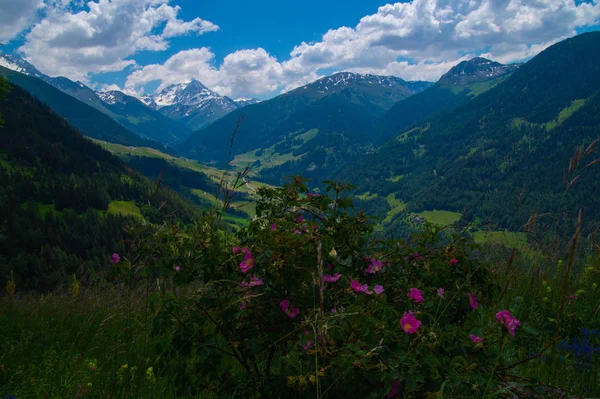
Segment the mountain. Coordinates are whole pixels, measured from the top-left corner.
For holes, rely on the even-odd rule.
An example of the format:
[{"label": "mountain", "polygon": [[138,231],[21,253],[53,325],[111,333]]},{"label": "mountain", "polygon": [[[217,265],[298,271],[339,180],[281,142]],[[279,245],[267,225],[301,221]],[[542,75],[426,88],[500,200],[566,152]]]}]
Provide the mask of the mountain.
[{"label": "mountain", "polygon": [[228,162],[228,150],[232,133],[239,119],[245,116],[235,136],[232,153],[240,163],[259,161],[259,167],[278,167],[305,154],[306,167],[296,173],[325,168],[336,165],[350,154],[363,151],[374,139],[367,134],[368,127],[397,101],[415,94],[432,85],[426,82],[407,82],[399,78],[357,74],[344,72],[320,79],[312,83],[266,101],[232,112],[204,129],[194,133],[176,147],[183,155],[202,161],[216,161],[220,166]]},{"label": "mountain", "polygon": [[47,76],[43,74],[39,71],[31,64],[25,60],[19,57],[9,54],[0,53],[0,66],[8,69],[16,71],[23,74],[39,78],[45,79]]},{"label": "mountain", "polygon": [[180,122],[192,130],[196,130],[206,126],[240,107],[237,103],[227,97],[222,96],[209,89],[200,82],[195,79],[190,82],[171,85],[154,95],[145,97],[141,99],[148,107],[158,111],[165,116],[169,118]]},{"label": "mountain", "polygon": [[146,146],[158,149],[165,150],[164,146],[157,142],[143,138],[125,128],[105,114],[69,95],[38,78],[22,74],[15,71],[0,67],[0,74],[12,83],[21,87],[52,108],[54,112],[66,119],[69,123],[78,128],[84,134],[90,137],[115,143],[133,146]]},{"label": "mountain", "polygon": [[465,86],[470,84],[488,81],[513,72],[519,67],[519,64],[504,65],[479,56],[470,60],[461,62],[440,78],[439,83],[443,86]]},{"label": "mountain", "polygon": [[233,100],[239,108],[241,108],[250,105],[256,104],[260,102],[261,102],[261,100],[254,98],[237,98]]},{"label": "mountain", "polygon": [[104,101],[102,97],[109,98],[109,97],[95,91],[81,82],[75,82],[65,77],[51,77],[43,74],[24,59],[8,54],[0,54],[0,66],[40,79],[69,95],[107,115],[123,126],[140,136],[166,144],[183,139],[192,131],[176,121],[171,120],[160,113],[148,107],[136,98],[117,91],[110,92],[115,100]]},{"label": "mountain", "polygon": [[451,69],[434,85],[412,96],[397,103],[379,120],[374,128],[374,134],[379,140],[378,144],[382,144],[386,141],[400,134],[430,117],[452,109],[465,103],[493,87],[505,79],[518,68],[518,65],[505,65],[479,57],[469,60],[463,61]]},{"label": "mountain", "polygon": [[[0,99],[0,111],[5,121],[0,130],[0,278],[5,282],[13,269],[18,285],[24,289],[50,290],[69,281],[74,274],[83,279],[108,268],[111,253],[125,253],[126,225],[141,217],[150,223],[160,223],[168,214],[183,222],[189,222],[197,217],[197,211],[173,194],[159,189],[134,170],[84,136],[41,102],[16,85],[12,85],[5,98]],[[37,79],[19,74],[63,95],[68,96]]]},{"label": "mountain", "polygon": [[137,98],[127,95],[119,91],[97,92],[98,97],[104,104],[113,118],[124,126],[140,135],[159,141],[162,143],[169,144],[187,137],[191,132],[186,126],[165,116],[149,107]]},{"label": "mountain", "polygon": [[[357,183],[360,191],[381,197],[393,195],[395,199],[404,202],[409,212],[438,209],[462,213],[465,208],[472,217],[486,218],[492,216],[499,225],[515,229],[521,228],[533,213],[562,213],[564,204],[575,204],[584,208],[586,220],[600,220],[600,181],[597,177],[599,167],[593,164],[586,168],[598,155],[590,145],[600,137],[600,31],[582,34],[553,45],[516,70],[505,80],[463,105],[423,122],[387,143],[374,154],[365,156],[348,166],[334,172],[335,176]],[[580,148],[579,167],[569,168],[574,152]]]}]

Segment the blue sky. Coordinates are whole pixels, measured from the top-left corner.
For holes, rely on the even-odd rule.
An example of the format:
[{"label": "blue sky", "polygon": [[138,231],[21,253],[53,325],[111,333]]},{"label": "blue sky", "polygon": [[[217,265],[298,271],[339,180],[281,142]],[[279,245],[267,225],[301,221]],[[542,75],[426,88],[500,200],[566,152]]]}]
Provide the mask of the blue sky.
[{"label": "blue sky", "polygon": [[407,80],[436,80],[451,67],[462,60],[475,56],[485,56],[505,63],[527,60],[552,44],[580,32],[598,29],[600,17],[600,0],[414,0],[399,2],[368,0],[170,0],[0,0],[0,41],[6,43],[2,50],[23,56],[46,74],[53,76],[61,75],[84,82],[97,89],[118,89],[134,95],[145,95],[174,83],[196,79],[223,95],[267,98],[336,71],[348,71],[398,76]]}]

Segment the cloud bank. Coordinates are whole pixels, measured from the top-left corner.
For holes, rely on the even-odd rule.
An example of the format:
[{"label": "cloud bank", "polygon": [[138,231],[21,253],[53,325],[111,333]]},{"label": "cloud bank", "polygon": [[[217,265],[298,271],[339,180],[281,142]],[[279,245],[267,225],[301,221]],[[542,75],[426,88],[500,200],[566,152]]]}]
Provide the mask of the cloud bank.
[{"label": "cloud bank", "polygon": [[[292,49],[287,60],[277,60],[265,48],[242,49],[217,60],[209,47],[182,50],[160,64],[138,66],[132,57],[141,50],[162,51],[169,47],[169,39],[177,36],[214,32],[220,28],[213,23],[199,18],[189,21],[178,19],[179,7],[169,5],[169,0],[98,0],[87,3],[89,10],[76,12],[63,5],[46,6],[45,16],[31,28],[21,49],[28,59],[46,73],[66,75],[71,78],[85,80],[90,74],[121,70],[129,66],[136,68],[128,75],[124,88],[129,93],[143,94],[150,82],[159,82],[159,88],[182,81],[197,79],[222,94],[233,96],[263,96],[296,87],[318,78],[322,73],[340,70],[398,76],[408,80],[435,80],[459,61],[478,54],[506,63],[520,61],[533,56],[554,43],[576,33],[576,29],[597,25],[600,19],[600,0],[577,1],[573,0],[413,0],[409,2],[388,4],[378,8],[376,13],[363,17],[356,26],[331,29],[315,42],[302,42]],[[19,0],[28,3],[19,20],[16,16],[10,20],[22,27],[41,7],[39,1]],[[7,1],[0,0],[0,12]]]}]

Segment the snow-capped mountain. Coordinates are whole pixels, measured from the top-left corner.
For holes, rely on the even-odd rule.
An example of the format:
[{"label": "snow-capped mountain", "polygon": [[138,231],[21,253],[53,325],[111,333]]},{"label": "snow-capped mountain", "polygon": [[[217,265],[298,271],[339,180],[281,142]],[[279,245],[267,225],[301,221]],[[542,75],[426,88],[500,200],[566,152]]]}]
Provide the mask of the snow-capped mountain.
[{"label": "snow-capped mountain", "polygon": [[463,61],[454,67],[440,78],[439,83],[446,86],[463,86],[468,84],[486,81],[514,72],[521,64],[512,64],[506,65],[481,57],[477,57],[470,60]]},{"label": "snow-capped mountain", "polygon": [[342,72],[322,78],[308,85],[308,87],[313,87],[322,93],[340,91],[346,88],[353,87],[360,85],[372,85],[381,88],[388,88],[395,89],[400,87],[409,90],[420,91],[432,84],[429,82],[408,82],[400,78],[392,76],[382,76],[367,74],[363,74],[347,72]]},{"label": "snow-capped mountain", "polygon": [[13,55],[9,54],[0,53],[0,66],[12,70],[31,76],[39,78],[47,78],[47,76],[38,71],[35,67],[24,59]]},{"label": "snow-capped mountain", "polygon": [[430,82],[416,81],[406,81],[400,78],[392,76],[383,76],[345,72],[342,72],[321,78],[307,85],[291,91],[287,94],[308,96],[317,99],[332,95],[341,95],[352,96],[355,102],[364,102],[365,100],[371,102],[380,108],[386,110],[390,108],[396,103],[401,100],[424,90],[434,84]]},{"label": "snow-capped mountain", "polygon": [[261,102],[261,100],[254,98],[248,98],[240,97],[242,98],[237,98],[233,100],[240,108],[250,105],[256,104]]},{"label": "snow-capped mountain", "polygon": [[10,54],[0,54],[0,66],[44,81],[59,90],[105,114],[121,125],[140,136],[168,144],[183,138],[189,134],[190,130],[178,122],[170,119],[135,98],[118,91],[102,92],[97,92],[81,82],[75,82],[65,77],[51,77],[42,73],[24,59]]},{"label": "snow-capped mountain", "polygon": [[169,118],[180,121],[193,130],[199,129],[213,122],[240,107],[236,102],[209,89],[200,82],[195,79],[190,82],[170,85],[154,95],[140,98],[146,105],[158,111]]}]

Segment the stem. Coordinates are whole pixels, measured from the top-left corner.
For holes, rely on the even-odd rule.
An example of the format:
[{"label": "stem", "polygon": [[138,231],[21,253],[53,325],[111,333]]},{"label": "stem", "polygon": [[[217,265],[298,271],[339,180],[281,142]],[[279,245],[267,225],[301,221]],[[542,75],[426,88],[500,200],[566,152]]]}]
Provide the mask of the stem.
[{"label": "stem", "polygon": [[503,332],[502,335],[500,343],[500,350],[495,365],[490,374],[487,385],[486,384],[486,389],[484,392],[483,398],[485,398],[489,389],[491,382],[493,378],[502,354],[505,334]]}]

